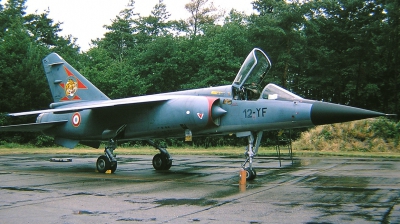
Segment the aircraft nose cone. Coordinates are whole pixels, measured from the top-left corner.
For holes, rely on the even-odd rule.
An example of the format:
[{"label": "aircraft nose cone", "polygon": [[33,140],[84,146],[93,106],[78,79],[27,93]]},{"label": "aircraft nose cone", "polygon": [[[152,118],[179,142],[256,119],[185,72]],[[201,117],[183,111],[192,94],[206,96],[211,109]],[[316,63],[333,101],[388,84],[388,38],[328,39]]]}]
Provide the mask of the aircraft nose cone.
[{"label": "aircraft nose cone", "polygon": [[363,119],[377,117],[381,116],[385,116],[386,114],[378,112],[363,109],[359,108],[330,103],[317,101],[313,103],[311,110],[311,120],[314,125],[330,124],[350,121]]}]

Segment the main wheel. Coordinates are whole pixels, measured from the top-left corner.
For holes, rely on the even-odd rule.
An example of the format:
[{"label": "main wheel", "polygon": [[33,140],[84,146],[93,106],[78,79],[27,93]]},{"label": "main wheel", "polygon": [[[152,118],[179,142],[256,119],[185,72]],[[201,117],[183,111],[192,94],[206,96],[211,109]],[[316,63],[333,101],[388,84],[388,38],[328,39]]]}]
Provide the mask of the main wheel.
[{"label": "main wheel", "polygon": [[152,162],[154,169],[158,170],[162,170],[163,166],[163,160],[161,154],[156,154],[153,158]]},{"label": "main wheel", "polygon": [[255,170],[250,168],[251,167],[247,167],[246,169],[245,167],[246,175],[246,180],[254,180],[256,177],[256,172]]},{"label": "main wheel", "polygon": [[170,169],[172,165],[172,161],[170,159],[168,155],[166,155],[159,153],[154,156],[152,162],[154,169],[159,170],[168,170]]},{"label": "main wheel", "polygon": [[165,170],[169,170],[171,168],[172,164],[172,159],[171,161],[169,157],[166,157],[166,163],[164,169]]},{"label": "main wheel", "polygon": [[[98,172],[100,173],[104,173],[111,168],[111,165],[109,159],[104,155],[101,156],[97,159],[96,166]],[[116,166],[115,164],[115,168],[116,170]]]},{"label": "main wheel", "polygon": [[115,172],[117,168],[117,162],[113,163],[110,163],[110,167],[111,173],[115,173]]}]

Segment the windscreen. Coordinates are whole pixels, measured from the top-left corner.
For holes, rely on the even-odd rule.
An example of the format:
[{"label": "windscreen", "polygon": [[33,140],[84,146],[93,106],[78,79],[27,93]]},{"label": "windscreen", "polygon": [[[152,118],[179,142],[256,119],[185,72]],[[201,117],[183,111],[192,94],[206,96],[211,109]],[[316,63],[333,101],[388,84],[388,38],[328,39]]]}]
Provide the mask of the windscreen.
[{"label": "windscreen", "polygon": [[304,98],[292,93],[289,91],[274,84],[268,84],[264,89],[262,92],[262,98],[264,99],[277,100],[275,99],[284,100],[299,100]]}]

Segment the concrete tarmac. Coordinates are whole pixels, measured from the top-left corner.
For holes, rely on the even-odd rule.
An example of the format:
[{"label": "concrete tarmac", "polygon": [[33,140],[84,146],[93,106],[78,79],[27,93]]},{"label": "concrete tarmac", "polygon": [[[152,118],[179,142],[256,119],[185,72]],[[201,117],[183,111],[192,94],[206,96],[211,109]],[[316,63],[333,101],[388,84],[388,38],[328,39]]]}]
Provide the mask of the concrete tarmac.
[{"label": "concrete tarmac", "polygon": [[[174,162],[170,171],[155,171],[151,164],[152,156],[118,156],[118,168],[116,174],[103,174],[95,172],[95,164],[97,157],[49,155],[11,155],[0,157],[0,223],[233,223],[400,223],[400,160],[392,159],[349,158],[335,157],[295,158],[294,164],[289,160],[282,161],[282,168],[275,158],[257,157],[254,164],[257,172],[257,178],[243,186],[238,185],[240,165],[245,159],[216,156],[173,156]],[[49,162],[51,158],[71,158],[73,162]]]}]

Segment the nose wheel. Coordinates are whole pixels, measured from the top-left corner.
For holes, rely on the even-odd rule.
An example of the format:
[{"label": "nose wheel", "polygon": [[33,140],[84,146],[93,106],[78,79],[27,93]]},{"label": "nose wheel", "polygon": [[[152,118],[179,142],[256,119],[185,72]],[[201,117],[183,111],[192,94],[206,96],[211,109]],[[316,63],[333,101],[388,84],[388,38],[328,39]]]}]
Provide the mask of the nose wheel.
[{"label": "nose wheel", "polygon": [[256,173],[255,169],[248,167],[244,169],[246,172],[246,180],[254,180],[256,177]]}]

